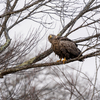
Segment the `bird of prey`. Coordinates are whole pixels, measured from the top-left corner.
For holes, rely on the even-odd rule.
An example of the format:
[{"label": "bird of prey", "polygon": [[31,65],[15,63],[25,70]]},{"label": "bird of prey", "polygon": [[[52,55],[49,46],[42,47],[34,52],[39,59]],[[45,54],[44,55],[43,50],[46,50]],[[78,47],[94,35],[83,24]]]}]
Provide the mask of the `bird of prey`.
[{"label": "bird of prey", "polygon": [[[66,60],[78,57],[78,56],[82,56],[81,51],[77,48],[77,44],[73,41],[65,37],[56,36],[51,34],[48,36],[48,39],[52,46],[51,46],[53,50],[55,53],[56,54],[59,56],[60,60],[58,62],[62,60],[63,62],[64,64]],[[61,59],[64,58],[63,60]],[[83,60],[78,60],[81,61]]]}]

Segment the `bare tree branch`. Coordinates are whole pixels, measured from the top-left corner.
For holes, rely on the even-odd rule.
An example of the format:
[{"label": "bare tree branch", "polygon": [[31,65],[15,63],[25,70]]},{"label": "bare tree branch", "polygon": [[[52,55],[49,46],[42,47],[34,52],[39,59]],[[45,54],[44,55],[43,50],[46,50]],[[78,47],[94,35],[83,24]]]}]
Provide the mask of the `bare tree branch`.
[{"label": "bare tree branch", "polygon": [[[56,62],[48,63],[34,64],[35,63],[31,64],[31,61],[34,59],[31,59],[30,62],[28,61],[25,62],[12,68],[6,68],[5,70],[1,70],[0,73],[0,77],[3,78],[3,75],[14,73],[18,71],[19,71],[31,68],[44,67],[46,67],[56,65],[60,65],[64,63],[62,62]],[[81,57],[76,58],[66,61],[65,64],[68,63],[81,59],[84,59],[89,58],[95,56],[100,55],[100,50],[93,52],[88,54]]]},{"label": "bare tree branch", "polygon": [[[87,9],[89,9],[91,4],[96,0],[92,0],[87,3],[87,4],[79,14],[72,20],[62,29],[58,35],[61,36],[62,36],[67,29],[71,26],[82,16],[83,16],[83,13],[84,15],[87,11]],[[67,37],[69,34],[71,33],[67,33]]]},{"label": "bare tree branch", "polygon": [[2,53],[10,44],[11,40],[8,34],[7,30],[5,30],[5,31],[4,35],[5,33],[6,43],[0,47],[0,53]]}]

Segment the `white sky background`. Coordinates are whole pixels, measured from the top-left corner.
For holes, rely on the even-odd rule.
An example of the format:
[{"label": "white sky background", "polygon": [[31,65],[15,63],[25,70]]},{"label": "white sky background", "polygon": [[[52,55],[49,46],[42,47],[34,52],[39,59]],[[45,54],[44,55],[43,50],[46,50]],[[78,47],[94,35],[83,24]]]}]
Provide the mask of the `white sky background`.
[{"label": "white sky background", "polygon": [[[38,30],[38,28],[40,25],[33,21],[29,20],[26,20],[22,22],[9,31],[10,37],[11,37],[13,41],[14,38],[12,37],[15,37],[15,33],[16,35],[20,34],[23,34],[23,36],[27,34],[30,30],[34,32],[37,30]],[[59,33],[62,28],[61,27],[61,23],[59,21],[55,21],[56,22],[52,25],[52,29],[45,29],[41,26],[40,30],[44,30],[40,32],[40,37],[42,37],[45,33],[45,37],[38,43],[38,45],[41,49],[40,48],[40,52],[43,47],[43,51],[45,48],[49,48],[50,46],[50,45],[49,41],[47,44],[48,39],[48,35],[51,34],[55,34],[55,35]],[[99,66],[99,61],[97,62],[95,57],[93,58],[89,58],[84,60],[84,62],[80,62],[78,61],[72,62],[67,65],[72,66],[73,66],[73,67],[78,65],[82,66],[80,65],[84,66],[82,67],[82,71],[86,73],[91,77],[95,75],[95,72],[96,62],[98,63],[97,66]],[[74,39],[76,39],[84,37],[89,36],[89,35],[84,27],[83,29],[81,29],[75,32],[68,36],[69,38],[73,40]],[[49,22],[54,22],[54,20],[52,18],[51,20],[49,16],[45,16],[47,17],[44,17],[44,21]],[[22,3],[18,3],[20,4],[16,7],[22,7]],[[65,26],[66,24],[68,20],[69,19],[65,19]],[[91,35],[91,33],[93,34],[92,30],[88,30]],[[77,24],[77,25],[74,26],[77,26],[78,24],[79,23],[81,23],[81,20],[79,20]],[[98,79],[99,79],[100,74],[100,70],[99,72]],[[78,47],[81,49],[81,46]],[[2,7],[0,4],[0,8]],[[100,15],[96,16],[99,17]],[[14,20],[13,18],[12,22]],[[34,57],[33,54],[32,57]],[[48,44],[49,46],[47,46]]]}]

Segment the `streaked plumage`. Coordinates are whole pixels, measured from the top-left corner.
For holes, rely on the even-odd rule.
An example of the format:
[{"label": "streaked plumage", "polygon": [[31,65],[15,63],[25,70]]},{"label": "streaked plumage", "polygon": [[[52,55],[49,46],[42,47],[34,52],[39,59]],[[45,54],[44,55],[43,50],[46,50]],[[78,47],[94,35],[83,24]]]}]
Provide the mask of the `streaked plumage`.
[{"label": "streaked plumage", "polygon": [[[48,39],[52,45],[53,51],[56,52],[54,53],[58,55],[60,59],[65,58],[66,60],[78,57],[79,55],[82,56],[81,53],[81,51],[77,48],[77,44],[75,43],[71,40],[65,37],[62,37],[53,35],[49,35],[48,38]],[[82,61],[81,59],[80,61]]]}]

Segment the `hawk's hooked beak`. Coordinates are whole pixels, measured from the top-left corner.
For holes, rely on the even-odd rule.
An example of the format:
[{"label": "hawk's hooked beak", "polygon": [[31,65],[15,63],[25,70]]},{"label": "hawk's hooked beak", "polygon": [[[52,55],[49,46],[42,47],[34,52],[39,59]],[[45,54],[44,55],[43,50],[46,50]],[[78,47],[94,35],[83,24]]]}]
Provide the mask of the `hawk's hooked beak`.
[{"label": "hawk's hooked beak", "polygon": [[48,37],[52,38],[52,35],[51,35]]}]

